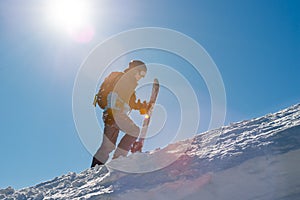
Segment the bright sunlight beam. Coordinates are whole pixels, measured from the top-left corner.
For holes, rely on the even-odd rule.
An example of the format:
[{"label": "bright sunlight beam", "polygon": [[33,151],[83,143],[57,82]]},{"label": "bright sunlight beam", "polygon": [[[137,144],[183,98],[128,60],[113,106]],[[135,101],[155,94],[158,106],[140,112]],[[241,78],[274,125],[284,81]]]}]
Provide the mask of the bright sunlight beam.
[{"label": "bright sunlight beam", "polygon": [[77,41],[80,42],[87,42],[91,40],[94,34],[94,31],[91,25],[91,20],[90,18],[92,10],[89,4],[89,1],[85,0],[51,0],[47,6],[47,11],[48,19],[50,23],[59,29],[65,31]]}]

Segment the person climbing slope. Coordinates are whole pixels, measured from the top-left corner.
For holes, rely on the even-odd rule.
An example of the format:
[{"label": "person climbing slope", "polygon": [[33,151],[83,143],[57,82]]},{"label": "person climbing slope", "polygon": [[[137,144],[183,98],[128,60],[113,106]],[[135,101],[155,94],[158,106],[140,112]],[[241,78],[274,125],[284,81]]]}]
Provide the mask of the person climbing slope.
[{"label": "person climbing slope", "polygon": [[[115,150],[113,157],[113,159],[117,158],[120,156],[126,156],[131,148],[131,147],[138,137],[140,133],[140,129],[132,120],[129,116],[129,114],[132,109],[139,110],[141,114],[146,114],[149,107],[149,104],[145,101],[141,102],[141,100],[136,98],[135,91],[138,85],[138,81],[146,75],[147,69],[145,63],[139,60],[132,60],[124,71],[125,72],[112,72],[104,81],[101,85],[98,94],[95,95],[94,106],[97,104],[103,109],[103,113],[104,131],[102,143],[93,157],[91,167],[98,165],[102,165],[106,163],[111,152]],[[117,139],[120,131],[124,132],[125,134],[120,141],[116,149],[116,145]]]}]

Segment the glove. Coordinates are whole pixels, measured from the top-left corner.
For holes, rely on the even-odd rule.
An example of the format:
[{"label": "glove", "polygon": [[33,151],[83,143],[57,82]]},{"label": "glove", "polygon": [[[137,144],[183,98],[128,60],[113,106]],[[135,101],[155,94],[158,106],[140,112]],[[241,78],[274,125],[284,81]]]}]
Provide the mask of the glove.
[{"label": "glove", "polygon": [[149,104],[145,101],[144,100],[142,104],[141,102],[141,106],[140,110],[139,110],[141,115],[143,115],[147,114],[149,108]]}]

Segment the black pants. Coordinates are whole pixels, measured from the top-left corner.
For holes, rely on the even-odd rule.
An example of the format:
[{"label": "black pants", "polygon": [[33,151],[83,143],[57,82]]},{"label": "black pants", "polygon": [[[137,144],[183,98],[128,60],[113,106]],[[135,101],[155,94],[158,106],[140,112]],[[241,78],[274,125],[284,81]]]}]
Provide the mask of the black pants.
[{"label": "black pants", "polygon": [[[122,156],[127,156],[128,153],[132,145],[136,140],[140,133],[140,129],[125,113],[118,112],[107,111],[103,113],[103,119],[105,127],[104,128],[103,140],[101,145],[94,156],[91,167],[94,167],[96,164],[101,165],[105,164],[109,157],[109,155],[115,148],[113,159]],[[117,150],[116,148],[116,144],[119,133],[120,130],[124,132],[125,134],[118,145]]]}]

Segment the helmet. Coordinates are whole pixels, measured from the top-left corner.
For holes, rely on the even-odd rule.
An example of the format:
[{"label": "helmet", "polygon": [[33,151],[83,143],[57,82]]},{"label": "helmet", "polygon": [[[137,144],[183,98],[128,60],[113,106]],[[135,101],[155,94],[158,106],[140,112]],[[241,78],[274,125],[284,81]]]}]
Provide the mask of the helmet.
[{"label": "helmet", "polygon": [[126,72],[134,68],[135,70],[147,72],[147,69],[145,63],[139,60],[133,60],[129,62],[129,66],[128,67],[125,71]]}]

